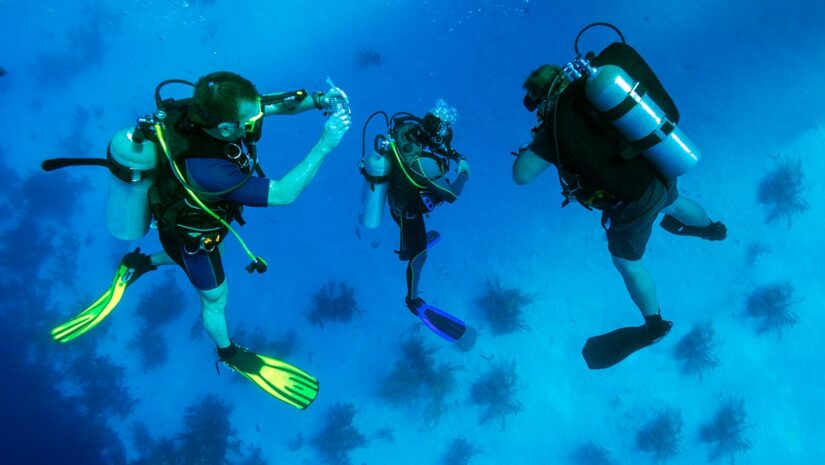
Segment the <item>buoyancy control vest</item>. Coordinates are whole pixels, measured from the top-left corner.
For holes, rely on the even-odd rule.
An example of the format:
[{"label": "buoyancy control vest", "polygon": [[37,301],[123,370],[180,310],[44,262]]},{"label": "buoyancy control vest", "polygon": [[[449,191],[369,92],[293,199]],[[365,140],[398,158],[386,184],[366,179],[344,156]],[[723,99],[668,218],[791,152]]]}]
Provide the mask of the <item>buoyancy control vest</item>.
[{"label": "buoyancy control vest", "polygon": [[388,197],[391,205],[409,214],[422,214],[430,212],[438,205],[445,201],[442,191],[433,185],[449,172],[450,164],[449,157],[435,153],[419,141],[420,122],[410,120],[395,126],[391,134],[397,153],[393,153],[393,148],[388,146],[382,149],[383,155],[389,157],[393,166],[390,172],[390,177]]},{"label": "buoyancy control vest", "polygon": [[[579,191],[574,194],[574,198],[586,206],[604,208],[620,201],[630,201],[641,197],[651,182],[664,178],[647,159],[630,153],[636,149],[592,106],[585,93],[585,80],[571,82],[558,97],[543,130],[544,137],[549,137],[558,148],[555,160],[547,160],[556,164],[565,184],[576,187]],[[679,120],[678,110],[654,73],[637,51],[623,42],[615,42],[598,54],[589,58],[593,66],[616,65],[625,70],[630,77],[642,83],[673,123]]]},{"label": "buoyancy control vest", "polygon": [[[253,138],[230,142],[219,140],[208,135],[187,117],[188,106],[182,106],[167,113],[166,124],[166,138],[172,158],[190,186],[196,187],[198,183],[189,176],[185,161],[190,158],[213,158],[234,162],[247,177],[244,181],[222,192],[197,191],[198,198],[227,224],[236,221],[242,225],[242,205],[226,200],[225,196],[238,189],[250,178],[255,167],[255,157],[247,153],[255,150]],[[193,253],[201,249],[211,251],[224,239],[228,231],[227,226],[204,210],[192,200],[174,174],[169,163],[160,163],[157,175],[157,180],[148,192],[150,209],[157,223],[158,231],[184,245],[185,249]]]}]

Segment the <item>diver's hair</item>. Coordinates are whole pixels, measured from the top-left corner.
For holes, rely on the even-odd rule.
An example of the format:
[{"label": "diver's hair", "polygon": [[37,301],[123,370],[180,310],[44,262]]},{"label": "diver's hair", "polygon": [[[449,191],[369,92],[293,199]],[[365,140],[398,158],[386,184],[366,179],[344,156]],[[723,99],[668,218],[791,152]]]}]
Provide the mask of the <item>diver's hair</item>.
[{"label": "diver's hair", "polygon": [[532,71],[523,84],[523,89],[528,92],[531,96],[538,98],[544,97],[549,91],[551,85],[561,70],[560,66],[545,64]]},{"label": "diver's hair", "polygon": [[205,75],[199,79],[195,85],[190,114],[190,118],[196,123],[208,127],[213,127],[224,121],[236,120],[239,116],[239,103],[244,100],[254,101],[259,95],[258,90],[252,82],[234,72],[220,71]]}]

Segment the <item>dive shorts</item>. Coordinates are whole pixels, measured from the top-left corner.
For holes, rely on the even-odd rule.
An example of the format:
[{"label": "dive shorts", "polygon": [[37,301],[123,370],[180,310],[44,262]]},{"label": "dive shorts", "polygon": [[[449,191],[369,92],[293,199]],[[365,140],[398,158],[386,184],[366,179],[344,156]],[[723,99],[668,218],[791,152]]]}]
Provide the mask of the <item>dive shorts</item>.
[{"label": "dive shorts", "polygon": [[660,212],[674,202],[679,196],[675,178],[665,183],[657,178],[651,182],[641,197],[633,201],[620,204],[615,207],[603,211],[602,224],[605,229],[608,243],[608,249],[613,256],[624,259],[634,261],[640,260],[643,256],[652,231],[653,226]]},{"label": "dive shorts", "polygon": [[225,276],[219,247],[215,247],[212,251],[198,250],[194,253],[185,250],[185,246],[166,234],[160,234],[159,237],[164,250],[170,258],[182,268],[195,288],[203,291],[218,288],[225,280]]}]

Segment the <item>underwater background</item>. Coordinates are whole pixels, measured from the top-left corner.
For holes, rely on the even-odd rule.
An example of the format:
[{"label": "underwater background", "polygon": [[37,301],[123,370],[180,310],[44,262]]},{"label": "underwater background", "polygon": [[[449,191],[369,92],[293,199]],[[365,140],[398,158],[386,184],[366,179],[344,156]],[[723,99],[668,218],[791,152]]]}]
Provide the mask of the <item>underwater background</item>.
[{"label": "underwater background", "polygon": [[[34,464],[564,464],[587,465],[653,463],[825,464],[824,248],[825,100],[825,6],[811,0],[675,2],[570,0],[316,1],[212,0],[41,2],[0,0],[0,160],[3,168],[0,250],[0,367],[0,463],[13,465]],[[320,397],[305,412],[276,401],[226,368],[215,374],[215,348],[201,327],[198,298],[179,268],[155,272],[132,287],[109,320],[74,342],[57,346],[48,330],[78,312],[107,288],[121,255],[139,245],[146,252],[160,249],[155,231],[136,243],[118,242],[106,232],[105,201],[109,173],[91,166],[43,174],[39,162],[54,156],[103,156],[111,134],[154,110],[153,89],[164,78],[192,79],[216,70],[233,70],[252,80],[262,92],[325,89],[328,75],[350,95],[355,125],[298,202],[286,208],[247,209],[243,237],[271,266],[263,276],[245,273],[246,258],[234,240],[227,241],[224,262],[230,286],[228,313],[232,338],[241,345],[288,360],[321,379]],[[574,205],[563,209],[554,169],[529,186],[517,188],[511,179],[512,151],[527,140],[535,117],[522,108],[522,81],[538,64],[569,62],[578,30],[595,20],[614,23],[649,63],[681,110],[681,126],[704,153],[698,168],[679,179],[680,189],[729,226],[729,239],[718,244],[654,231],[645,259],[657,282],[663,315],[676,323],[669,337],[608,370],[588,371],[579,352],[588,336],[643,322],[610,261],[598,214]],[[443,236],[428,258],[422,281],[423,297],[467,321],[473,331],[452,346],[425,329],[404,307],[404,264],[397,259],[398,231],[387,216],[378,231],[355,230],[362,179],[357,170],[363,122],[374,110],[425,112],[442,98],[459,111],[453,144],[472,163],[472,178],[458,203],[440,207],[427,222]],[[276,178],[303,157],[321,134],[324,118],[318,111],[268,120],[259,151],[266,172]],[[586,33],[580,47],[598,52],[616,38],[607,28]],[[324,319],[336,306],[343,305],[343,322]],[[383,126],[374,121],[367,132],[367,145]]]}]

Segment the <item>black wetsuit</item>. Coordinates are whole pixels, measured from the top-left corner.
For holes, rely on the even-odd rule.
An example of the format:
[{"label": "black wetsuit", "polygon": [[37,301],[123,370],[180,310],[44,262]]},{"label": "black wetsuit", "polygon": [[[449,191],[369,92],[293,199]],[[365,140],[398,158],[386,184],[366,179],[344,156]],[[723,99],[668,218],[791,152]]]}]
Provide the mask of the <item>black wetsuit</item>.
[{"label": "black wetsuit", "polygon": [[398,158],[389,148],[385,156],[391,157],[393,164],[389,186],[388,200],[392,217],[400,229],[399,259],[408,261],[407,274],[408,297],[415,297],[419,272],[426,258],[427,242],[427,233],[424,216],[443,202],[452,203],[459,197],[468,178],[466,172],[457,173],[451,169],[451,164],[445,157],[426,152],[410,135],[414,125],[404,124],[395,129],[393,137],[398,147]]}]

